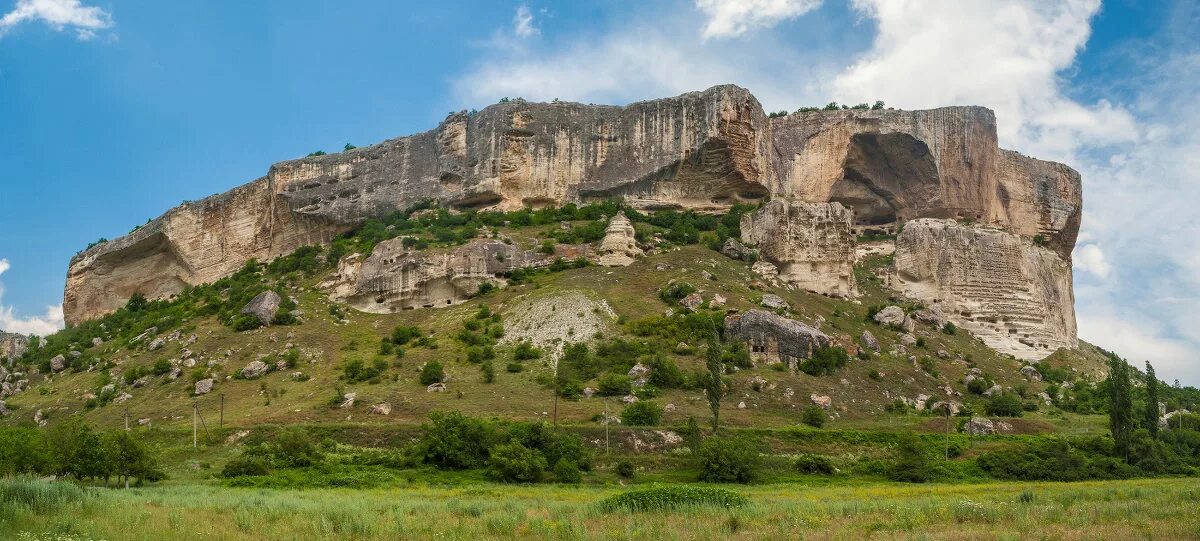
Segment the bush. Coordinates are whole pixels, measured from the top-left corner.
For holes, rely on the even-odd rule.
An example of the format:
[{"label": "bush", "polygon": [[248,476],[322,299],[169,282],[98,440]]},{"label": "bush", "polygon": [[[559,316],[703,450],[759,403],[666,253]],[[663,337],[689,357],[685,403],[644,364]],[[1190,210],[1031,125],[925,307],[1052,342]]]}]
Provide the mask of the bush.
[{"label": "bush", "polygon": [[428,361],[422,368],[419,377],[419,382],[423,385],[428,385],[440,382],[445,378],[444,370],[440,362],[434,361]]},{"label": "bush", "polygon": [[606,374],[598,381],[598,393],[602,396],[623,396],[630,393],[631,387],[631,378],[623,374]]},{"label": "bush", "polygon": [[307,431],[298,427],[289,427],[280,432],[275,441],[274,446],[273,457],[276,463],[287,466],[300,467],[310,466],[321,461],[322,455],[313,443]]},{"label": "bush", "polygon": [[795,461],[794,466],[799,472],[807,474],[824,475],[832,475],[837,471],[828,457],[810,454],[801,454]]},{"label": "bush", "polygon": [[822,428],[828,420],[828,416],[822,407],[811,405],[805,409],[802,415],[802,421],[803,423],[816,428]]},{"label": "bush", "polygon": [[696,291],[695,285],[685,282],[676,282],[666,286],[659,291],[659,296],[661,300],[669,304],[676,303]]},{"label": "bush", "polygon": [[799,365],[800,370],[812,376],[819,376],[832,374],[836,370],[844,366],[850,361],[850,357],[848,353],[844,348],[834,346],[830,347],[823,347],[814,351],[812,358],[802,361]]},{"label": "bush", "polygon": [[510,373],[518,373],[523,371],[524,367],[521,363],[517,362],[511,362],[506,365],[506,371]]},{"label": "bush", "polygon": [[271,470],[270,465],[266,458],[258,456],[253,456],[244,454],[226,463],[222,470],[222,476],[226,478],[231,478],[247,476],[255,476],[268,475]]},{"label": "bush", "polygon": [[761,463],[761,451],[758,442],[745,437],[710,437],[701,444],[698,454],[701,481],[729,483],[729,482],[748,483],[758,476]]},{"label": "bush", "polygon": [[582,481],[582,474],[578,466],[573,462],[564,457],[559,459],[555,464],[553,471],[556,480],[561,483],[577,484]]},{"label": "bush", "polygon": [[995,395],[985,404],[985,413],[992,416],[1013,417],[1018,417],[1022,415],[1023,411],[1023,404],[1021,399],[1013,393],[1003,392]]},{"label": "bush", "polygon": [[948,322],[943,325],[942,332],[948,335],[955,335],[957,330],[956,326],[952,322]]},{"label": "bush", "polygon": [[429,414],[430,422],[421,426],[422,434],[414,449],[414,454],[422,463],[432,465],[441,469],[461,470],[483,466],[489,459],[489,449],[496,440],[495,427],[488,421],[468,417],[458,412],[440,412],[436,411]]},{"label": "bush", "polygon": [[231,327],[236,331],[241,332],[256,329],[262,326],[261,321],[255,316],[247,314],[239,314],[234,316],[231,322]]},{"label": "bush", "polygon": [[1111,440],[1093,439],[1091,445],[1077,446],[1065,440],[1055,438],[1021,444],[983,454],[976,460],[979,467],[990,475],[1001,479],[1051,481],[1075,481],[1091,479],[1120,479],[1132,477],[1138,472],[1123,461],[1104,454],[1112,449]]},{"label": "bush", "polygon": [[684,382],[684,376],[674,361],[661,356],[656,355],[649,360],[648,365],[651,369],[648,379],[648,383],[657,387],[665,389],[678,388],[682,386]]},{"label": "bush", "polygon": [[519,443],[509,443],[495,446],[491,451],[488,463],[488,476],[496,480],[504,482],[536,482],[540,480],[547,465],[545,457]]},{"label": "bush", "polygon": [[967,390],[972,394],[981,395],[994,385],[991,380],[983,377],[978,377],[970,381],[967,386]]},{"label": "bush", "polygon": [[629,512],[662,511],[690,507],[708,506],[729,509],[740,507],[750,503],[745,497],[735,492],[723,488],[685,485],[672,485],[645,489],[627,491],[601,500],[598,505],[603,512]]},{"label": "bush", "polygon": [[493,365],[490,360],[485,362],[481,365],[481,369],[484,383],[493,383],[495,379],[495,370]]},{"label": "bush", "polygon": [[621,414],[622,423],[629,426],[655,426],[660,424],[663,413],[663,407],[654,402],[648,401],[639,401],[625,407]]},{"label": "bush", "polygon": [[397,326],[393,331],[390,337],[390,341],[396,345],[406,345],[411,341],[422,337],[422,332],[418,327],[412,326]]},{"label": "bush", "polygon": [[539,349],[533,346],[532,342],[526,340],[522,340],[516,344],[513,355],[515,360],[519,361],[536,359],[541,357],[542,353]]},{"label": "bush", "polygon": [[924,483],[932,477],[932,472],[924,446],[916,435],[910,433],[905,433],[900,436],[896,451],[895,461],[888,473],[889,478],[895,481],[899,481],[915,483]]},{"label": "bush", "polygon": [[624,479],[631,480],[635,477],[636,469],[632,462],[623,458],[616,465],[615,470],[618,475]]},{"label": "bush", "polygon": [[369,366],[360,359],[353,359],[345,363],[342,367],[343,374],[342,378],[351,383],[365,382],[380,383],[382,376],[388,367],[388,362],[381,358],[375,358]]}]

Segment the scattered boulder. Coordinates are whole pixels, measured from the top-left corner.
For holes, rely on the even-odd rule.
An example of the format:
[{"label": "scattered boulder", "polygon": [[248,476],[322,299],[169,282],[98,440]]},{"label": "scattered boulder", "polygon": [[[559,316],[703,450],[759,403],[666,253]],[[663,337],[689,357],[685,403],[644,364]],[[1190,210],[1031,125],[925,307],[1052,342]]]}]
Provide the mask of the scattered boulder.
[{"label": "scattered boulder", "polygon": [[902,344],[908,346],[914,345],[916,343],[917,339],[913,334],[909,333],[904,333],[899,338]]},{"label": "scattered boulder", "polygon": [[343,395],[341,404],[337,407],[344,409],[349,409],[354,405],[358,395],[354,392],[348,392]]},{"label": "scattered boulder", "polygon": [[723,296],[719,294],[714,294],[712,299],[710,301],[710,306],[715,308],[725,306],[727,299]]},{"label": "scattered boulder", "polygon": [[57,355],[50,360],[50,366],[52,372],[58,372],[62,371],[65,367],[65,357],[62,355]]},{"label": "scattered boulder", "polygon": [[992,420],[981,417],[972,417],[969,422],[964,425],[963,432],[972,436],[997,434],[995,425]]},{"label": "scattered boulder", "polygon": [[664,406],[664,411],[667,412],[673,412],[676,410],[676,406],[672,403],[669,403]]},{"label": "scattered boulder", "polygon": [[91,342],[93,347],[98,347],[104,344],[103,340],[99,337],[93,337]]},{"label": "scattered boulder", "polygon": [[120,395],[113,399],[113,403],[122,403],[134,397],[130,394],[123,391]]},{"label": "scattered boulder", "polygon": [[196,382],[194,386],[194,395],[203,395],[208,393],[212,390],[214,383],[214,378],[205,378],[207,379],[202,379]]},{"label": "scattered boulder", "polygon": [[34,421],[38,426],[43,427],[47,425],[48,419],[45,415],[42,409],[37,409],[34,416]]},{"label": "scattered boulder", "polygon": [[737,239],[730,237],[725,241],[720,250],[723,255],[733,259],[742,259],[747,252],[747,248]]},{"label": "scattered boulder", "polygon": [[947,321],[947,317],[939,306],[935,305],[928,308],[917,311],[910,315],[914,320],[924,323],[929,324],[939,329],[943,327]]},{"label": "scattered boulder", "polygon": [[1037,393],[1037,395],[1043,402],[1047,406],[1052,405],[1053,401],[1052,397],[1048,393],[1044,392]]},{"label": "scattered boulder", "polygon": [[874,321],[882,325],[897,327],[902,327],[906,316],[902,308],[894,305],[890,305],[882,309],[873,316]]},{"label": "scattered boulder", "polygon": [[166,343],[164,339],[160,337],[158,337],[151,341],[148,347],[149,351],[155,351],[163,347]]},{"label": "scattered boulder", "polygon": [[622,403],[626,404],[626,405],[635,403],[639,400],[636,396],[632,395],[626,395],[622,397]]},{"label": "scattered boulder", "polygon": [[810,358],[815,350],[830,345],[831,338],[817,329],[795,320],[784,317],[769,311],[754,309],[738,314],[731,314],[724,319],[725,336],[732,341],[739,341],[745,343],[755,362],[762,361],[769,363],[782,362],[790,366],[802,359]]},{"label": "scattered boulder", "polygon": [[438,381],[427,386],[427,392],[446,392],[447,388],[446,384]]},{"label": "scattered boulder", "polygon": [[938,401],[929,406],[929,410],[934,413],[941,414],[948,409],[951,416],[957,415],[962,409],[962,404],[954,401]]},{"label": "scattered boulder", "polygon": [[273,321],[282,301],[281,297],[273,291],[269,290],[258,295],[247,304],[239,313],[246,314],[256,317],[262,325],[268,325]]},{"label": "scattered boulder", "polygon": [[947,351],[943,349],[939,349],[937,352],[937,356],[941,359],[949,359],[950,355]]},{"label": "scattered boulder", "polygon": [[630,369],[627,374],[631,378],[638,379],[643,377],[649,374],[651,370],[650,367],[639,362]]},{"label": "scattered boulder", "polygon": [[761,305],[767,308],[774,309],[788,309],[790,306],[784,299],[774,294],[764,294],[761,301]]},{"label": "scattered boulder", "polygon": [[832,405],[831,397],[813,394],[810,397],[811,402],[815,405],[825,409],[828,409]]},{"label": "scattered boulder", "polygon": [[984,391],[982,395],[986,397],[992,397],[992,396],[1002,392],[1002,388],[997,383],[990,388]]},{"label": "scattered boulder", "polygon": [[0,417],[8,416],[11,412],[7,409],[5,401],[1,400],[0,401]]},{"label": "scattered boulder", "polygon": [[1020,372],[1023,376],[1031,381],[1042,381],[1043,377],[1039,371],[1035,367],[1031,365],[1026,365],[1021,368]]},{"label": "scattered boulder", "polygon": [[173,367],[168,374],[168,379],[173,380],[177,379],[181,376],[182,370],[178,367]]},{"label": "scattered boulder", "polygon": [[714,281],[716,280],[715,276],[706,270],[701,270],[701,274],[702,278],[703,278],[710,281]]},{"label": "scattered boulder", "polygon": [[759,375],[755,375],[747,381],[750,388],[757,392],[761,392],[767,387],[768,383],[766,379]]},{"label": "scattered boulder", "polygon": [[878,352],[880,351],[880,346],[876,338],[868,330],[864,330],[860,337],[861,344],[868,349]]},{"label": "scattered boulder", "polygon": [[241,376],[246,379],[255,379],[265,374],[270,370],[270,366],[261,361],[256,360],[247,364],[240,372]]},{"label": "scattered boulder", "polygon": [[681,305],[693,311],[700,307],[703,303],[703,298],[698,292],[694,292],[684,297],[680,302]]},{"label": "scattered boulder", "polygon": [[740,409],[744,409],[746,408],[746,404],[744,401],[740,401],[737,405],[737,408]]},{"label": "scattered boulder", "polygon": [[368,411],[368,414],[379,415],[387,416],[391,414],[392,406],[388,403],[381,403],[371,406]]},{"label": "scattered boulder", "polygon": [[132,387],[139,388],[143,387],[149,383],[150,376],[142,376],[142,377],[135,379],[132,384]]},{"label": "scattered boulder", "polygon": [[582,392],[583,396],[586,398],[590,398],[596,394],[597,389],[590,387],[585,387]]}]

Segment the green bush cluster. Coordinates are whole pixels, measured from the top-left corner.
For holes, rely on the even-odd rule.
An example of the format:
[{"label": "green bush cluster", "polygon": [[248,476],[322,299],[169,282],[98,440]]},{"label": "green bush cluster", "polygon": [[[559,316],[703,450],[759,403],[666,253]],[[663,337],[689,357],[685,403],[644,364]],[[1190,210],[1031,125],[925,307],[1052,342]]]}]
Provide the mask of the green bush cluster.
[{"label": "green bush cluster", "polygon": [[625,407],[622,411],[620,415],[622,423],[629,426],[656,426],[661,424],[662,417],[664,410],[662,406],[654,402],[643,400],[631,404]]},{"label": "green bush cluster", "polygon": [[839,346],[825,346],[815,350],[811,358],[801,361],[798,365],[799,370],[807,374],[814,376],[830,375],[840,368],[846,365],[851,359],[847,351],[843,348]]},{"label": "green bush cluster", "polygon": [[679,485],[655,487],[627,491],[601,500],[597,505],[602,512],[653,512],[696,507],[713,507],[731,509],[748,505],[749,499],[731,490],[715,487]]},{"label": "green bush cluster", "polygon": [[120,430],[98,432],[77,416],[71,416],[44,430],[21,427],[0,428],[0,477],[16,475],[52,475],[90,481],[103,480],[105,485],[114,475],[119,481],[155,481],[163,478],[156,456],[145,442],[141,432]]},{"label": "green bush cluster", "polygon": [[731,436],[729,437],[709,437],[700,444],[697,456],[700,473],[699,477],[700,481],[727,483],[749,483],[758,477],[762,463],[762,445],[748,436]]},{"label": "green bush cluster", "polygon": [[456,470],[485,469],[490,478],[504,482],[536,482],[542,480],[548,465],[553,464],[556,479],[563,482],[578,482],[578,472],[591,470],[593,455],[579,436],[555,430],[545,423],[510,422],[472,418],[457,412],[432,412],[428,423],[422,425],[422,435],[411,451],[418,462],[442,469]]}]

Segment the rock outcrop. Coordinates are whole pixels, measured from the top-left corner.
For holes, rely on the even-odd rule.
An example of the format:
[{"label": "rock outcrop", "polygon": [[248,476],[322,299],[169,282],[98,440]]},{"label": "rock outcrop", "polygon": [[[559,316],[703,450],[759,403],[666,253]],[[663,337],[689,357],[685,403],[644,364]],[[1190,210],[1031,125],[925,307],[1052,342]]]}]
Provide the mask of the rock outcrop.
[{"label": "rock outcrop", "polygon": [[637,246],[634,227],[631,221],[622,213],[618,213],[609,223],[607,227],[599,249],[600,256],[598,261],[600,265],[609,266],[627,266],[633,263],[635,258],[642,255],[643,251]]},{"label": "rock outcrop", "polygon": [[239,313],[254,316],[262,325],[269,325],[275,318],[282,301],[281,297],[276,292],[268,290],[261,293],[254,297]]},{"label": "rock outcrop", "polygon": [[[1064,165],[1033,159],[998,148],[994,113],[981,107],[952,107],[923,111],[873,110],[811,111],[770,119],[748,90],[727,84],[675,97],[618,106],[507,101],[476,112],[451,114],[434,130],[340,153],[276,163],[260,178],[228,192],[176,207],[127,236],[91,247],[71,259],[64,295],[64,314],[70,325],[114,311],[134,293],[164,299],[190,285],[210,282],[233,273],[252,257],[264,262],[305,245],[325,243],[365,221],[430,199],[453,209],[537,207],[617,197],[640,209],[677,208],[717,211],[736,203],[776,198],[750,229],[786,281],[827,294],[852,295],[855,285],[847,265],[854,252],[845,230],[898,229],[898,222],[926,218],[966,219],[1000,227],[1023,245],[1037,244],[1020,267],[1038,287],[1051,282],[1063,303],[1043,321],[1027,320],[1023,308],[992,302],[980,312],[1020,320],[1016,334],[1038,350],[1072,342],[1074,326],[1070,303],[1069,260],[1079,227],[1081,196],[1079,175]],[[394,242],[386,251],[342,261],[342,291],[357,308],[378,311],[451,303],[513,264],[510,260],[467,263],[471,252],[526,258],[511,248],[473,246],[427,255],[407,254]],[[978,297],[948,276],[946,284],[922,291],[953,291],[956,304]],[[1004,281],[1002,288],[1021,290],[1023,284]]]},{"label": "rock outcrop", "polygon": [[362,311],[373,313],[388,313],[406,309],[452,305],[465,301],[485,283],[502,286],[506,283],[503,275],[518,268],[549,265],[550,259],[499,240],[475,239],[462,246],[448,249],[431,249],[416,251],[406,247],[402,237],[379,243],[368,257],[353,255],[342,260],[335,275],[322,286],[330,290],[332,299],[345,302]]},{"label": "rock outcrop", "polygon": [[1077,344],[1070,262],[1051,247],[1039,245],[1030,239],[992,227],[960,224],[951,220],[919,219],[906,223],[896,242],[894,285],[907,296],[938,306],[947,319],[982,339],[990,348],[1028,360],[1043,358],[1061,347],[1075,348]]},{"label": "rock outcrop", "polygon": [[757,246],[760,260],[773,264],[778,270],[779,279],[812,292],[843,297],[857,296],[857,288],[853,272],[855,257],[853,219],[853,211],[839,203],[810,203],[786,199],[774,199],[755,212],[743,215],[740,226],[742,242],[750,246]]},{"label": "rock outcrop", "polygon": [[28,347],[28,336],[0,331],[0,361],[11,360],[15,360],[23,356]]},{"label": "rock outcrop", "polygon": [[753,360],[770,364],[782,362],[793,368],[799,360],[811,358],[813,350],[830,345],[830,338],[819,330],[799,322],[767,311],[754,309],[741,313],[727,316],[724,323],[725,335],[728,340],[746,343]]}]

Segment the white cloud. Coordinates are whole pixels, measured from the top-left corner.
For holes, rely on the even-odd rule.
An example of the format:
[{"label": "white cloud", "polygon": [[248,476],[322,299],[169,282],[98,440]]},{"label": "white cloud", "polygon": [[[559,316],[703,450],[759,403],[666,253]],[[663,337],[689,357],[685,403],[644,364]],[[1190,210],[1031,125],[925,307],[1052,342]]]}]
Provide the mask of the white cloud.
[{"label": "white cloud", "polygon": [[524,38],[530,37],[538,34],[539,30],[533,25],[533,15],[527,5],[522,5],[518,7],[513,19],[513,31],[516,36]]},{"label": "white cloud", "polygon": [[0,17],[0,38],[10,29],[21,23],[29,21],[42,21],[58,31],[68,28],[74,29],[79,40],[87,40],[95,37],[97,31],[112,27],[113,23],[109,13],[98,7],[83,6],[79,0],[19,0],[13,10]]},{"label": "white cloud", "polygon": [[1101,279],[1108,279],[1111,268],[1106,259],[1102,250],[1096,244],[1084,244],[1076,247],[1073,256],[1074,268],[1078,271],[1089,272]]},{"label": "white cloud", "polygon": [[768,28],[784,20],[796,18],[820,6],[823,0],[695,0],[695,5],[708,19],[703,31],[703,38],[722,38],[739,36],[752,29],[759,28]]},{"label": "white cloud", "polygon": [[[16,316],[14,308],[3,305],[3,298],[5,291],[4,285],[0,281],[0,330],[13,333],[24,334],[35,334],[41,336],[51,334],[65,327],[65,322],[61,304],[47,307],[44,315],[40,317],[35,316],[22,318]],[[7,259],[0,259],[0,276],[12,267]]]}]

